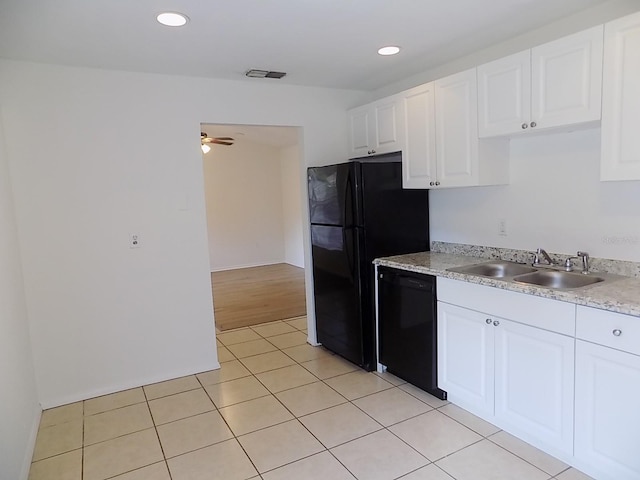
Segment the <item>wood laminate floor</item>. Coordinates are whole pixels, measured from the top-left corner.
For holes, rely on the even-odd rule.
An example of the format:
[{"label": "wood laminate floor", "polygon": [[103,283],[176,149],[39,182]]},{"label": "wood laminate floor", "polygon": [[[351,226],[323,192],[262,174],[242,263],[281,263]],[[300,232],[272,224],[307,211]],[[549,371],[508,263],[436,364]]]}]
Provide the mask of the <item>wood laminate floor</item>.
[{"label": "wood laminate floor", "polygon": [[287,264],[270,265],[217,272],[212,272],[211,277],[216,327],[221,331],[306,315],[306,309],[304,269]]}]

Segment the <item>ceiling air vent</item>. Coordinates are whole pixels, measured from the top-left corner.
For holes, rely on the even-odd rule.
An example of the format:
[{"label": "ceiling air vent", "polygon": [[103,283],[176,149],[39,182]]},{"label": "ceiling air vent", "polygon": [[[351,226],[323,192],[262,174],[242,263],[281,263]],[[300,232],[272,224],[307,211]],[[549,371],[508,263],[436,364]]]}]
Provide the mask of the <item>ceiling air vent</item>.
[{"label": "ceiling air vent", "polygon": [[245,76],[253,78],[272,78],[279,79],[285,76],[287,74],[284,72],[268,71],[264,70],[253,69],[246,71]]}]

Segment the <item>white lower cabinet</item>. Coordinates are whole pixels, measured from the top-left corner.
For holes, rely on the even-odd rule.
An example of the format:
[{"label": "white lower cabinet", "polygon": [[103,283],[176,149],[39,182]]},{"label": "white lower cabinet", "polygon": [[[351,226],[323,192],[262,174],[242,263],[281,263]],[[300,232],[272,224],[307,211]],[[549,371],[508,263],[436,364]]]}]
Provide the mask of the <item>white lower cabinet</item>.
[{"label": "white lower cabinet", "polygon": [[573,451],[574,338],[447,303],[438,302],[438,383],[440,388],[448,392],[449,400],[514,434],[553,453],[571,455]]},{"label": "white lower cabinet", "polygon": [[495,328],[495,416],[500,426],[506,430],[519,433],[524,439],[541,442],[549,448],[571,455],[573,446],[574,338],[506,320],[496,319],[499,324]]},{"label": "white lower cabinet", "polygon": [[580,306],[577,315],[578,337],[576,348],[575,449],[576,466],[599,480],[640,480],[640,355],[640,319]]},{"label": "white lower cabinet", "polygon": [[640,480],[640,318],[470,283],[438,277],[438,387],[448,392],[450,401],[583,471],[597,480]]},{"label": "white lower cabinet", "polygon": [[575,456],[584,470],[599,480],[640,480],[640,357],[606,347],[578,340],[576,354],[576,404]]},{"label": "white lower cabinet", "polygon": [[438,321],[437,327],[438,345],[438,387],[448,392],[449,400],[477,414],[494,415],[494,332],[491,321],[486,315],[475,311],[445,303],[438,302],[437,309]]}]

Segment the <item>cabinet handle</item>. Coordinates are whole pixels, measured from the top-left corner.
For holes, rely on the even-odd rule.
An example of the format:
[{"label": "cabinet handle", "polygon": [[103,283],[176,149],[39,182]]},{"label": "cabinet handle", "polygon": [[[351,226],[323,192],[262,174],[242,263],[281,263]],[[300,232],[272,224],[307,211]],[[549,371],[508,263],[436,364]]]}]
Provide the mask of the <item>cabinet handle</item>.
[{"label": "cabinet handle", "polygon": [[522,129],[526,129],[528,128],[528,124],[527,123],[523,123],[521,126]]},{"label": "cabinet handle", "polygon": [[490,325],[492,322],[493,321],[489,318],[488,318],[485,320],[486,324]]},{"label": "cabinet handle", "polygon": [[438,182],[437,180],[435,183],[436,186],[439,186],[440,184],[439,180]]},{"label": "cabinet handle", "polygon": [[613,335],[617,337],[621,336],[622,332],[620,329],[614,329],[612,332]]},{"label": "cabinet handle", "polygon": [[531,122],[530,126],[533,128],[534,128],[538,125],[537,124],[534,120],[534,122]]},{"label": "cabinet handle", "polygon": [[498,320],[494,320],[496,321],[493,321],[493,325],[495,326],[499,326],[500,322]]}]

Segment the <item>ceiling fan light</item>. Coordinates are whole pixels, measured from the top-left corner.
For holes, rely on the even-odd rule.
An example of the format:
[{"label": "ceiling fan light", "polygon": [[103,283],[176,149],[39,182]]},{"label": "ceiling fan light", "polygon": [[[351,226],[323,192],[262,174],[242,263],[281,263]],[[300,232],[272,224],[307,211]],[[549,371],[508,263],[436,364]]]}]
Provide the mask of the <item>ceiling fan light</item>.
[{"label": "ceiling fan light", "polygon": [[202,144],[201,147],[203,153],[206,154],[211,150],[211,148],[210,146],[206,144]]},{"label": "ceiling fan light", "polygon": [[186,15],[176,12],[163,12],[156,16],[157,21],[163,25],[173,27],[177,27],[184,26],[188,22],[188,18]]}]

